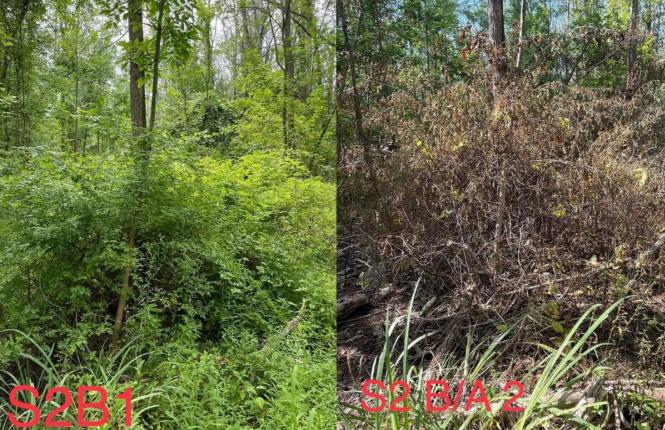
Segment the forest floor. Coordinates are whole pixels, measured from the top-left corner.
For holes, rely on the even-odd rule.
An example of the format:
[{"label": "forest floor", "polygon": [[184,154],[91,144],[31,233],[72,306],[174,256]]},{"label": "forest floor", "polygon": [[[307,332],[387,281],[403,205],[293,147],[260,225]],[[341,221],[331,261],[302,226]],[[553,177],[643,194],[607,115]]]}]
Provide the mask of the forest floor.
[{"label": "forest floor", "polygon": [[[368,296],[370,300],[337,320],[337,374],[338,396],[341,403],[359,405],[362,397],[360,390],[363,382],[372,378],[372,369],[383,351],[385,339],[386,314],[390,323],[397,317],[407,314],[416,279],[397,279],[385,290],[370,286],[363,288],[361,279],[368,268],[358,249],[363,245],[353,242],[352,235],[339,239],[337,293],[339,298],[347,297]],[[435,351],[451,325],[457,325],[463,332],[474,326],[493,324],[489,316],[486,321],[473,321],[468,314],[438,316],[419,318],[416,310],[412,316],[410,338],[414,339],[427,333],[433,333],[433,336],[420,345],[420,351],[410,357],[410,362],[420,367],[426,367],[433,362]],[[618,355],[612,357],[612,362],[604,362],[608,369],[604,378],[618,381],[629,375],[631,380],[643,380],[652,378],[654,374],[647,361],[645,367],[636,367],[635,356]],[[521,363],[499,362],[493,363],[503,378],[520,380],[534,362],[534,357],[524,356]],[[414,300],[413,309],[420,310],[437,294],[436,288],[429,288],[421,286]],[[665,316],[665,293],[651,295],[646,305],[655,312]],[[428,314],[438,315],[437,311],[446,307],[445,297]],[[450,350],[464,348],[463,344],[450,345]],[[460,342],[464,342],[464,337],[459,337]],[[580,306],[591,305],[580,302]],[[490,336],[497,332],[490,330]],[[509,313],[517,313],[512,308]]]},{"label": "forest floor", "polygon": [[[418,316],[434,297],[441,294],[440,288],[433,284],[419,286],[412,305],[414,312],[409,312],[414,288],[418,283],[413,274],[400,278],[389,275],[384,268],[385,279],[373,286],[364,281],[365,274],[372,270],[367,264],[368,258],[363,253],[370,249],[381,255],[381,248],[356,239],[367,239],[366,232],[358,232],[359,237],[346,230],[347,235],[338,241],[337,395],[343,412],[348,417],[357,417],[361,402],[370,399],[362,393],[363,382],[372,379],[386,380],[376,376],[376,368],[384,353],[388,326],[401,317],[411,316],[410,341],[426,335],[416,350],[410,350],[408,354],[409,366],[414,366],[415,372],[423,371],[427,379],[445,379],[452,385],[457,382],[450,375],[462,378],[467,369],[463,366],[475,366],[465,355],[466,343],[470,335],[476,345],[490,345],[497,336],[497,317],[473,309],[453,315],[446,315],[445,310],[457,292],[449,290],[424,317]],[[604,370],[600,373],[591,372],[593,376],[582,379],[571,388],[583,392],[590,386],[589,379],[641,385],[641,389],[662,393],[665,381],[661,362],[656,355],[645,357],[646,351],[660,351],[660,346],[655,347],[638,335],[636,339],[621,344],[612,344],[599,356],[585,357],[575,367],[581,374],[600,365]],[[516,345],[514,339],[506,340],[507,349],[513,349],[512,354],[501,355],[484,370],[480,378],[486,386],[495,386],[498,390],[505,381],[522,381],[525,387],[534,387],[543,372],[529,373],[543,357],[543,351],[529,346],[547,342],[540,333],[531,333],[529,338]],[[634,302],[616,317],[616,321],[632,311],[636,319],[650,319],[649,324],[662,324],[665,313],[665,294],[661,291],[654,294],[634,298]],[[661,404],[642,410],[644,403],[639,402],[621,405],[625,423],[600,427],[614,429],[635,428],[636,422],[647,417],[661,423],[663,410]],[[394,362],[396,355],[403,351],[400,347],[405,326],[403,319],[389,339],[396,351],[391,354],[390,361],[398,370],[402,364]],[[515,299],[516,308],[507,308],[502,316],[505,321],[514,320],[525,309],[522,301]],[[570,297],[562,299],[572,301],[580,311],[593,305],[593,299]],[[606,328],[597,332],[596,342],[617,342]],[[567,381],[559,381],[548,391],[564,390]],[[537,314],[538,306],[534,302],[525,312]],[[345,298],[355,297],[356,304],[349,307]],[[354,429],[340,421],[338,430]],[[513,428],[514,421],[508,421],[503,428]],[[378,259],[390,260],[382,254]],[[660,345],[662,336],[655,341]],[[394,379],[404,379],[400,374]]]}]

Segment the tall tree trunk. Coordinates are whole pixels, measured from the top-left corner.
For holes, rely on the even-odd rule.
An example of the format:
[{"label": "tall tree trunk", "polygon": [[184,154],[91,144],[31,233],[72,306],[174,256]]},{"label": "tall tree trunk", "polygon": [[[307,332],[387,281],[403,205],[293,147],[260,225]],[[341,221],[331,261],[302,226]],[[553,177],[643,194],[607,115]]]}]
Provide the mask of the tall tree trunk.
[{"label": "tall tree trunk", "polygon": [[79,83],[78,68],[77,64],[77,71],[75,75],[75,91],[74,114],[74,142],[73,149],[74,153],[78,153],[79,131],[79,120],[78,113],[79,91]]},{"label": "tall tree trunk", "polygon": [[[130,114],[133,135],[138,138],[142,138],[146,127],[146,112],[145,85],[138,86],[138,82],[144,78],[144,73],[140,68],[134,57],[138,52],[132,52],[130,56],[129,72],[130,84]],[[113,352],[116,348],[120,338],[125,307],[129,291],[129,282],[131,267],[131,255],[133,251],[136,233],[137,210],[131,222],[127,240],[128,260],[123,271],[123,279],[110,348]],[[143,31],[142,22],[143,18],[142,7],[142,0],[128,0],[129,19],[129,43],[141,43],[143,39]]]},{"label": "tall tree trunk", "polygon": [[639,8],[639,0],[631,0],[630,14],[628,34],[629,45],[628,49],[626,85],[629,97],[631,94],[634,86],[633,77],[634,79],[633,72],[634,66],[637,56],[637,31]]},{"label": "tall tree trunk", "polygon": [[248,7],[244,4],[240,5],[241,10],[242,30],[243,34],[242,43],[242,62],[244,63],[246,53],[252,50],[253,46],[252,39],[252,34],[250,28],[250,20],[248,12]]},{"label": "tall tree trunk", "polygon": [[425,48],[427,68],[428,74],[430,71],[430,61],[429,38],[429,32],[428,11],[428,7],[427,0],[424,0],[424,19],[425,29],[424,34]]},{"label": "tall tree trunk", "polygon": [[504,51],[505,45],[504,20],[503,11],[503,0],[488,0],[487,12],[488,14],[489,38],[491,44],[494,49],[493,57],[494,69],[494,82],[495,90],[505,75],[507,68]]},{"label": "tall tree trunk", "polygon": [[288,109],[292,83],[294,77],[295,69],[294,58],[292,50],[292,0],[284,0],[284,6],[282,12],[283,18],[282,33],[283,53],[284,57],[283,86],[283,95],[282,120],[284,147],[285,151],[288,149],[295,149],[295,142],[293,138],[293,133],[294,129],[292,120],[290,117]]},{"label": "tall tree trunk", "polygon": [[78,25],[79,3],[77,0],[76,5],[76,12],[74,22],[76,35],[74,48],[75,62],[75,90],[74,113],[74,144],[73,149],[75,154],[78,153],[79,147],[79,116],[78,112],[79,102],[80,77],[79,42],[79,36],[80,30]]},{"label": "tall tree trunk", "polygon": [[[20,91],[21,86],[18,82],[18,76],[21,65],[19,64],[18,50],[20,46],[17,42],[16,38],[21,38],[21,30],[26,16],[30,7],[30,0],[23,0],[19,7],[18,14],[12,29],[8,20],[5,21],[6,27],[9,31],[10,38],[13,39],[14,45],[5,47],[4,46],[2,64],[0,67],[0,88],[6,89],[6,94],[10,94],[9,89],[9,83],[10,79],[7,77],[12,63],[12,57],[14,58],[15,68],[17,76],[16,89],[16,94],[17,98],[21,97]],[[10,150],[11,140],[9,129],[8,118],[4,121],[5,127],[5,146],[6,150]],[[18,114],[18,102],[16,105],[17,113],[17,118],[15,124],[15,145],[18,146],[18,140],[20,132]],[[3,106],[0,116],[6,117],[10,110],[10,106]]]},{"label": "tall tree trunk", "polygon": [[[132,132],[134,136],[141,136],[146,127],[146,106],[145,88],[144,84],[139,87],[138,82],[144,80],[145,75],[138,64],[133,57],[141,54],[134,50],[131,55],[129,67],[130,89],[130,115],[132,126]],[[129,12],[129,43],[136,41],[140,44],[143,40],[143,29],[142,22],[143,18],[142,5],[142,0],[128,0]]]},{"label": "tall tree trunk", "polygon": [[205,52],[206,78],[206,100],[209,100],[209,93],[214,81],[213,68],[213,57],[212,34],[211,22],[214,16],[213,14],[211,17],[210,6],[210,0],[208,0],[206,12],[204,18],[204,22]]},{"label": "tall tree trunk", "polygon": [[646,33],[650,36],[652,36],[652,23],[653,19],[652,4],[651,0],[648,0],[646,4],[646,8],[644,20],[645,21]]},{"label": "tall tree trunk", "polygon": [[156,35],[155,54],[154,52],[153,65],[152,90],[150,113],[149,129],[151,132],[154,128],[155,116],[158,93],[158,85],[159,65],[161,50],[161,43],[163,27],[163,22],[162,24],[165,0],[160,0],[158,15],[158,19]]},{"label": "tall tree trunk", "polygon": [[[64,152],[66,149],[66,120],[63,108],[59,115],[60,133],[60,150]],[[59,101],[61,106],[65,106],[64,92],[60,94]]]},{"label": "tall tree trunk", "polygon": [[[30,6],[30,0],[24,0],[21,5],[20,10],[18,14],[14,28],[9,35],[12,40],[17,35],[21,28]],[[10,51],[12,47],[11,46],[5,47],[3,56],[2,65],[0,68],[0,87],[4,87],[7,74],[9,69],[10,61]]]},{"label": "tall tree trunk", "polygon": [[[348,29],[348,23],[344,5],[342,0],[336,0],[338,16],[341,22],[344,38],[344,42],[348,55],[348,60],[351,73],[351,79],[354,103],[356,130],[359,140],[363,147],[363,152],[365,164],[371,169],[370,147],[364,131],[361,106],[360,101],[360,96],[357,84],[357,77],[354,50],[354,46],[351,44]],[[359,25],[362,20],[361,18]]]},{"label": "tall tree trunk", "polygon": [[[501,83],[507,71],[507,65],[505,57],[505,41],[503,7],[503,0],[488,0],[488,17],[490,42],[493,48],[492,56],[494,69],[493,74],[493,92],[495,96],[500,89]],[[497,164],[500,170],[499,177],[499,206],[495,228],[493,269],[496,275],[500,269],[500,250],[501,246],[506,200],[506,179],[503,164],[503,157],[499,150],[500,142],[496,142],[497,148]]]},{"label": "tall tree trunk", "polygon": [[518,70],[521,68],[523,60],[523,45],[525,41],[526,35],[526,16],[527,4],[526,0],[521,0],[520,9],[520,24],[518,47],[518,51],[516,63],[516,67]]},{"label": "tall tree trunk", "polygon": [[87,145],[88,141],[89,130],[86,128],[84,133],[83,140],[82,152],[82,156],[85,156],[86,152]]}]

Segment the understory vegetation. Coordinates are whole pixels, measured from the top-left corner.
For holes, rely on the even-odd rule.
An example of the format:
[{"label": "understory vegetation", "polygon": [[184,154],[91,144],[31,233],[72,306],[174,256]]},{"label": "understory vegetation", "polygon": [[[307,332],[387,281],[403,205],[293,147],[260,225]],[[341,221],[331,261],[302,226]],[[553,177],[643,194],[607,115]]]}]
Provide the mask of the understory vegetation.
[{"label": "understory vegetation", "polygon": [[[2,278],[3,326],[18,329],[5,331],[0,351],[4,368],[25,378],[1,375],[4,401],[15,382],[34,383],[41,393],[54,380],[65,386],[98,385],[111,389],[104,379],[112,377],[118,394],[131,384],[136,399],[144,393],[160,392],[134,407],[158,405],[136,428],[168,427],[165,417],[177,428],[206,428],[201,423],[210,421],[209,428],[234,427],[256,419],[256,424],[283,418],[285,428],[291,428],[290,420],[303,421],[320,396],[330,395],[334,381],[329,347],[334,341],[331,304],[334,300],[332,261],[334,192],[332,186],[309,177],[305,168],[279,154],[256,152],[232,163],[184,150],[178,141],[174,146],[153,147],[152,175],[140,185],[146,189],[136,247],[131,256],[120,237],[128,210],[125,196],[133,184],[133,166],[125,163],[125,156],[89,157],[76,161],[61,153],[34,150],[3,163],[2,200],[6,210],[2,225]],[[132,303],[125,326],[128,348],[107,358],[117,304],[118,276],[129,258],[134,269]],[[29,370],[39,371],[47,361],[34,349],[38,345],[51,360],[48,370],[58,376],[37,379]],[[284,326],[295,317],[302,320],[288,336],[279,336]],[[331,415],[324,408],[315,414],[318,429]],[[286,408],[293,416],[272,410]]]},{"label": "understory vegetation", "polygon": [[[133,429],[327,429],[336,423],[334,376],[335,216],[332,75],[334,45],[328,5],[317,2],[117,1],[60,0],[53,2],[14,0],[2,3],[0,35],[0,142],[0,429],[10,429],[9,413],[26,423],[35,416],[29,410],[10,404],[10,391],[17,385],[34,386],[41,397],[21,391],[19,399],[40,408],[42,420],[34,428],[45,428],[44,418],[65,402],[61,394],[48,401],[44,395],[52,387],[100,386],[108,392],[110,419],[102,428],[125,428],[126,406],[114,397],[132,388]],[[78,423],[76,401],[55,418]],[[87,410],[87,419],[101,419],[99,411]]]},{"label": "understory vegetation", "polygon": [[[665,283],[665,134],[665,88],[658,30],[645,21],[657,4],[571,3],[560,9],[557,2],[525,3],[526,32],[521,34],[519,22],[504,37],[503,6],[493,1],[477,6],[501,9],[497,27],[467,10],[458,25],[432,13],[428,27],[415,27],[416,35],[397,29],[426,12],[427,4],[338,1],[338,43],[346,53],[338,66],[340,119],[339,123],[338,244],[338,387],[344,428],[655,429],[665,424]],[[466,399],[475,380],[485,381],[493,411],[426,412],[424,392],[425,380],[448,380],[452,398],[461,379],[469,384],[461,397]],[[411,412],[369,413],[361,409],[361,382],[371,378],[390,383],[396,380],[409,380]],[[508,397],[501,389],[511,379],[524,383],[523,412],[501,412]],[[506,29],[516,8],[518,20],[520,4],[506,4]],[[442,2],[460,13],[469,5]],[[383,29],[382,40],[368,31],[371,26]],[[631,26],[631,10],[640,18]],[[411,34],[408,43],[398,37]]]}]

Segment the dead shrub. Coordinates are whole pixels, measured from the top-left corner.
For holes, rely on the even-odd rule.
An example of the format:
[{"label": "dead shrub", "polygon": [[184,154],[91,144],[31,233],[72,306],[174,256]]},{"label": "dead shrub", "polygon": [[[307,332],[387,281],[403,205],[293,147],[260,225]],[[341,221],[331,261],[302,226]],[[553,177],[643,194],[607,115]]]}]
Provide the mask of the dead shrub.
[{"label": "dead shrub", "polygon": [[[394,92],[365,118],[367,127],[383,138],[393,139],[398,148],[374,155],[374,181],[360,167],[360,150],[347,151],[339,166],[340,242],[355,250],[355,259],[362,261],[363,287],[390,283],[400,288],[422,275],[429,295],[439,295],[443,300],[433,316],[464,314],[465,322],[451,321],[455,325],[502,319],[533,303],[558,302],[562,325],[593,303],[608,303],[624,295],[637,294],[637,298],[624,305],[624,311],[655,307],[639,300],[663,293],[664,285],[657,260],[643,257],[665,225],[665,86],[655,83],[642,86],[630,100],[607,91],[550,83],[535,88],[526,76],[491,96],[480,73],[474,84],[452,83],[444,86],[408,72],[388,74]],[[606,328],[605,338],[623,341],[620,354],[631,355],[630,349],[644,339],[663,361],[665,319],[660,308],[659,325],[640,332],[640,325],[626,319],[622,330]],[[501,211],[500,236],[496,237],[497,222]],[[502,182],[505,190],[505,204],[501,203]],[[351,277],[341,282],[358,282]]]}]

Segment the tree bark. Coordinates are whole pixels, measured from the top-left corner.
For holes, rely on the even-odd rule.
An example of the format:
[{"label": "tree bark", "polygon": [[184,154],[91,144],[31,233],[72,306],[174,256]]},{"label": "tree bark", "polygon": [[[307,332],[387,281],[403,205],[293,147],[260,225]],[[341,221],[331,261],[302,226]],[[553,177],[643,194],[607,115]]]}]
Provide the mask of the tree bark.
[{"label": "tree bark", "polygon": [[158,82],[159,66],[161,50],[161,43],[163,27],[162,23],[165,0],[160,0],[158,15],[158,19],[156,35],[155,54],[154,52],[153,65],[152,90],[149,127],[150,132],[154,129],[155,116],[158,93]]},{"label": "tree bark", "polygon": [[248,6],[240,4],[242,5],[240,7],[241,11],[242,29],[243,33],[242,44],[242,62],[244,63],[246,53],[253,49],[252,34],[250,28],[250,20],[248,12]]},{"label": "tree bark", "polygon": [[647,1],[646,6],[645,17],[644,17],[646,32],[649,36],[653,36],[652,29],[652,23],[653,19],[652,14],[652,6],[651,1]]},{"label": "tree bark", "polygon": [[527,4],[526,0],[521,0],[520,11],[520,27],[518,47],[518,51],[516,63],[516,67],[518,70],[521,68],[523,60],[523,45],[525,40],[526,34],[526,16]]},{"label": "tree bark", "polygon": [[284,99],[282,113],[282,121],[284,145],[285,151],[288,149],[295,149],[295,143],[293,137],[293,123],[289,115],[288,108],[291,87],[295,71],[295,66],[292,48],[292,0],[285,0],[285,4],[282,12],[283,16],[282,35],[284,62],[284,70],[283,93]]},{"label": "tree bark", "polygon": [[[131,55],[129,67],[130,87],[130,114],[132,126],[132,131],[134,136],[140,136],[146,127],[146,108],[145,85],[138,86],[138,82],[144,80],[145,75],[138,63],[134,60],[133,56],[140,54],[134,50]],[[142,21],[143,17],[142,8],[142,0],[128,0],[129,14],[129,43],[136,41],[140,44],[143,40],[143,30]]]},{"label": "tree bark", "polygon": [[[122,327],[123,316],[129,289],[129,282],[131,262],[128,261],[124,269],[122,287],[117,310],[111,344],[111,351],[115,350],[118,344]],[[127,244],[130,255],[134,247],[135,229],[133,226],[130,232]]]},{"label": "tree bark", "polygon": [[657,240],[653,246],[647,251],[646,256],[649,258],[655,258],[655,257],[661,249],[665,244],[665,233],[662,233]]},{"label": "tree bark", "polygon": [[74,129],[74,144],[73,149],[74,153],[78,153],[79,131],[78,103],[79,101],[79,83],[78,66],[78,62],[77,62],[75,78],[75,93],[74,114],[74,118],[75,122]]},{"label": "tree bark", "polygon": [[211,22],[213,18],[210,14],[210,0],[208,0],[208,7],[206,11],[204,24],[205,42],[205,53],[206,75],[206,100],[209,100],[209,92],[214,83],[213,66],[213,57],[212,34]]},{"label": "tree bark", "polygon": [[637,31],[639,7],[639,0],[631,0],[630,16],[629,23],[628,38],[629,42],[627,64],[626,87],[630,94],[632,91],[634,85],[633,78],[633,72],[634,66],[637,56]]},{"label": "tree bark", "polygon": [[359,291],[351,296],[347,296],[338,300],[336,309],[337,321],[341,320],[351,314],[352,312],[361,307],[369,304],[373,302],[376,303],[384,299],[391,291],[391,287],[385,287],[377,292],[371,289]]},{"label": "tree bark", "polygon": [[[9,80],[7,76],[9,72],[12,63],[11,58],[14,57],[15,68],[17,76],[16,89],[16,95],[18,99],[21,95],[20,92],[21,86],[18,81],[18,77],[21,66],[19,61],[20,57],[17,51],[19,43],[12,46],[5,47],[3,56],[2,65],[0,68],[0,88],[4,88],[9,95]],[[21,40],[21,29],[26,16],[30,7],[30,0],[23,0],[20,6],[14,27],[9,35],[11,39],[16,39],[17,35]],[[9,151],[11,143],[11,137],[9,134],[9,121],[5,119],[5,149]],[[15,145],[18,146],[19,130],[18,105],[17,103],[16,108]],[[2,116],[9,112],[9,106],[2,108]],[[10,24],[8,20],[5,22],[7,30],[10,30]]]},{"label": "tree bark", "polygon": [[[130,113],[133,136],[141,137],[146,127],[145,85],[138,86],[140,80],[144,79],[144,73],[140,68],[134,57],[138,53],[132,52],[130,56],[129,74],[130,82]],[[129,282],[131,267],[131,258],[128,259],[123,271],[123,279],[115,321],[110,350],[114,351],[119,343],[125,307],[129,291]],[[142,0],[128,0],[129,16],[129,43],[136,41],[140,44],[143,40],[142,13]],[[133,217],[128,235],[127,243],[129,258],[133,252],[136,233],[136,226],[138,214],[138,206]],[[140,203],[140,196],[135,200]],[[146,163],[148,151],[145,156]]]},{"label": "tree bark", "polygon": [[426,58],[427,68],[428,74],[430,71],[430,61],[429,38],[429,32],[428,11],[428,7],[427,0],[424,0],[424,19],[425,29],[424,33]]},{"label": "tree bark", "polygon": [[503,9],[503,0],[488,0],[487,12],[488,14],[489,40],[494,50],[493,54],[494,72],[494,85],[497,87],[505,75],[507,69],[504,52],[505,44],[504,22]]},{"label": "tree bark", "polygon": [[80,30],[78,22],[79,3],[76,1],[76,10],[75,29],[76,33],[74,50],[75,60],[75,90],[74,113],[74,141],[73,150],[76,155],[79,150],[79,113],[78,111],[79,107],[80,73],[79,44],[79,40]]},{"label": "tree bark", "polygon": [[348,23],[344,5],[342,0],[337,0],[337,6],[338,16],[341,22],[345,45],[348,55],[348,60],[351,72],[351,78],[354,104],[356,131],[361,144],[362,144],[365,164],[371,167],[370,150],[369,143],[364,132],[360,100],[360,96],[357,84],[357,76],[355,64],[354,48],[350,41],[348,29]]},{"label": "tree bark", "polygon": [[[503,9],[503,0],[488,0],[488,10],[489,39],[493,49],[492,55],[494,68],[493,79],[493,93],[496,94],[507,71],[507,66],[505,56],[505,39]],[[506,201],[506,182],[504,173],[502,170],[499,185],[499,208],[495,228],[493,269],[496,274],[499,269],[499,262],[500,258],[499,253],[503,228],[504,217]],[[498,164],[502,165],[502,156],[498,153]]]},{"label": "tree bark", "polygon": [[[10,36],[12,39],[18,34],[29,9],[30,5],[30,0],[24,0],[21,5],[20,11],[17,19],[16,24]],[[0,87],[4,87],[5,83],[6,77],[8,73],[10,62],[10,57],[9,52],[11,47],[5,47],[3,57],[2,66],[0,69]]]}]

